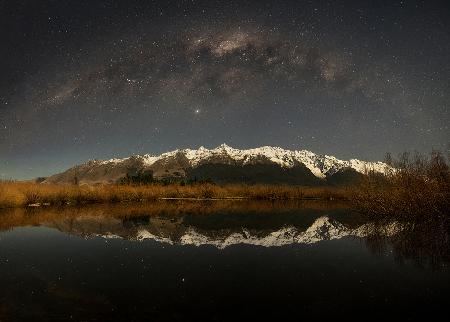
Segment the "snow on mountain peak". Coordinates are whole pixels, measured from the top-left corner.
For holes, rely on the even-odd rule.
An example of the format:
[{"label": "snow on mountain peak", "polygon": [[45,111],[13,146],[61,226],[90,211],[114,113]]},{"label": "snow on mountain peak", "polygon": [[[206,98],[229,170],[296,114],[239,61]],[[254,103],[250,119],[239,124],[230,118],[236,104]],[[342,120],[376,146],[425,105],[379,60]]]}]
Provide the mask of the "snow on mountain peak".
[{"label": "snow on mountain peak", "polygon": [[215,157],[221,157],[225,156],[243,165],[251,163],[258,159],[263,158],[268,160],[285,168],[291,168],[300,163],[307,167],[316,177],[323,178],[346,168],[351,168],[361,173],[369,171],[384,172],[388,166],[384,163],[380,162],[368,162],[355,159],[351,159],[347,161],[338,159],[333,156],[323,155],[319,155],[307,150],[287,150],[279,147],[265,146],[248,149],[236,149],[224,143],[215,148],[209,149],[201,146],[197,149],[179,149],[167,152],[157,155],[146,154],[142,156],[137,156],[121,159],[112,159],[100,162],[103,164],[118,164],[134,157],[142,161],[145,166],[152,166],[156,161],[172,158],[178,155],[184,156],[188,161],[190,166],[194,167]]}]

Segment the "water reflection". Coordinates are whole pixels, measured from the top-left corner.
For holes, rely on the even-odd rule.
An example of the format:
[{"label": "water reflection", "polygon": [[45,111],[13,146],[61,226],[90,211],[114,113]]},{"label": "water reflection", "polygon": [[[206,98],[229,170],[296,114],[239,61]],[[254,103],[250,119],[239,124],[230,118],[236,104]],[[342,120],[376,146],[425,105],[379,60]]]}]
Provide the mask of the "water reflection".
[{"label": "water reflection", "polygon": [[406,320],[418,319],[420,314],[439,313],[445,309],[450,293],[448,224],[436,222],[422,224],[371,220],[349,211],[345,204],[309,203],[234,202],[162,202],[149,205],[129,204],[75,208],[11,209],[0,212],[0,321],[161,321],[261,319],[342,318],[353,320],[399,316]]},{"label": "water reflection", "polygon": [[412,259],[422,266],[430,265],[435,268],[444,267],[450,262],[449,229],[448,222],[440,221],[414,222],[401,222],[393,220],[375,220],[367,218],[350,211],[345,203],[326,203],[314,201],[292,202],[229,201],[199,202],[186,201],[172,202],[161,201],[149,205],[137,204],[122,204],[110,206],[93,206],[77,208],[33,208],[4,210],[0,212],[0,231],[27,226],[42,226],[56,229],[62,232],[87,238],[93,237],[118,238],[137,241],[150,240],[173,245],[209,245],[222,249],[233,245],[244,244],[268,247],[280,246],[292,244],[309,244],[348,237],[363,238],[368,248],[374,253],[381,254],[392,249],[398,261]]},{"label": "water reflection", "polygon": [[365,235],[365,242],[367,246],[373,253],[382,254],[391,249],[395,257],[398,262],[404,262],[408,260],[412,260],[419,266],[424,268],[429,267],[436,269],[447,269],[450,262],[450,225],[449,221],[444,219],[438,220],[416,221],[396,221],[383,219],[383,220],[373,221]]}]

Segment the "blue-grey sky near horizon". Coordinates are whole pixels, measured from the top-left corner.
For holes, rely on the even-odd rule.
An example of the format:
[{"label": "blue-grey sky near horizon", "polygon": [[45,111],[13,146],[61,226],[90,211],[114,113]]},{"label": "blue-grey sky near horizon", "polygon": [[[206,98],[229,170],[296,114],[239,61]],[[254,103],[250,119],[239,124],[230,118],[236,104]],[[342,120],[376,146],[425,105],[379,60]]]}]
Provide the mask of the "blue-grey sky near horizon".
[{"label": "blue-grey sky near horizon", "polygon": [[0,8],[0,179],[21,179],[49,175],[84,161],[148,153],[157,154],[178,148],[215,147],[224,142],[236,148],[246,148],[269,145],[292,149],[305,149],[346,159],[382,160],[386,152],[396,154],[406,150],[415,150],[425,153],[438,149],[445,152],[449,149],[450,125],[450,4],[445,1],[144,1],[69,0],[51,1],[1,0]]}]

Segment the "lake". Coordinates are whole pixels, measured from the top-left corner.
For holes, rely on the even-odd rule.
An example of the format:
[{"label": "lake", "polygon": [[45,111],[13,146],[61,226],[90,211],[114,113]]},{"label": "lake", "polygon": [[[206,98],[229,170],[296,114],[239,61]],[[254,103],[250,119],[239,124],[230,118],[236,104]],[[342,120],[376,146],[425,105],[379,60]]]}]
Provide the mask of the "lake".
[{"label": "lake", "polygon": [[397,317],[403,320],[429,320],[441,313],[447,313],[450,300],[450,273],[449,228],[446,223],[438,222],[423,224],[371,220],[351,211],[345,204],[315,201],[279,203],[273,202],[222,201],[206,202],[194,201],[164,202],[149,204],[121,204],[105,206],[12,209],[0,211],[0,321],[200,321],[263,320],[340,319],[364,321]]}]

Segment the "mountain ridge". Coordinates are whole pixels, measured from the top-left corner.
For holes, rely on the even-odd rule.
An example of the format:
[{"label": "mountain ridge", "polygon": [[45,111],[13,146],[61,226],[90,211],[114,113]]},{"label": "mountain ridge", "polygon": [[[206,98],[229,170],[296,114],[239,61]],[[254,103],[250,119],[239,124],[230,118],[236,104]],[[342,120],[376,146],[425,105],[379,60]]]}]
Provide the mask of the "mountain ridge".
[{"label": "mountain ridge", "polygon": [[[369,171],[384,172],[388,166],[382,162],[369,162],[356,159],[340,160],[333,156],[316,154],[307,150],[289,150],[278,147],[266,146],[249,149],[236,149],[225,144],[223,144],[215,148],[209,149],[202,146],[197,149],[178,149],[157,155],[146,154],[142,155],[134,155],[124,158],[115,158],[107,160],[91,160],[87,162],[73,167],[61,173],[49,177],[43,182],[48,183],[71,183],[88,184],[117,182],[127,176],[135,176],[144,173],[150,174],[156,179],[165,179],[169,178],[188,179],[196,178],[207,179],[206,175],[221,178],[216,181],[223,182],[234,171],[234,180],[242,180],[249,183],[258,183],[258,178],[272,172],[271,178],[280,178],[280,180],[273,179],[275,183],[280,183],[294,176],[288,183],[301,184],[303,180],[308,183],[318,183],[338,173],[350,171],[354,174],[363,174]],[[221,169],[222,173],[216,176],[214,169],[215,165],[222,165]]]}]

